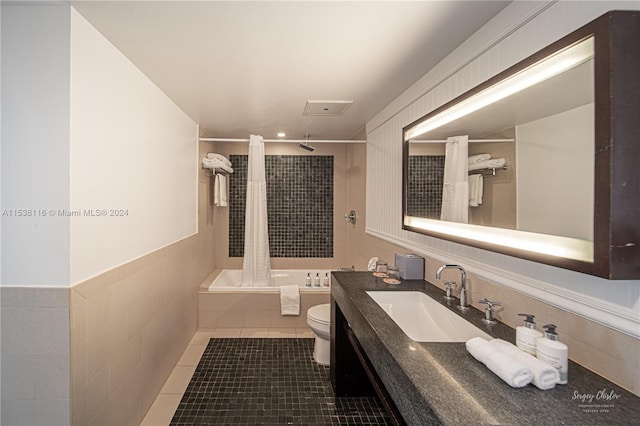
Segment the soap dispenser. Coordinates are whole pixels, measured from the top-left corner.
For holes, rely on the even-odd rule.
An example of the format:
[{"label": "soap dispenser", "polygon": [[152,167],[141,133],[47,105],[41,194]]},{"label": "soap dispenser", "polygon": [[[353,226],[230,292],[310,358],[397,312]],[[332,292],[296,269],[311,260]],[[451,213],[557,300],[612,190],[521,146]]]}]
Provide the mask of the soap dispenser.
[{"label": "soap dispenser", "polygon": [[526,317],[523,326],[516,327],[516,344],[518,348],[532,355],[536,356],[536,351],[537,339],[543,337],[542,332],[536,330],[536,326],[534,320],[533,320],[535,316],[531,314],[523,314],[521,313],[517,315]]},{"label": "soap dispenser", "polygon": [[544,337],[539,338],[537,341],[537,358],[555,367],[560,372],[560,379],[559,384],[566,384],[568,381],[568,349],[567,345],[559,341],[558,335],[556,331],[556,325],[552,324],[548,324],[543,327],[545,330]]},{"label": "soap dispenser", "polygon": [[320,280],[319,273],[316,273],[316,275],[314,279],[314,286],[316,287],[320,287]]},{"label": "soap dispenser", "polygon": [[330,282],[329,278],[328,273],[325,273],[325,275],[323,279],[323,285],[324,287],[328,287],[330,286]]},{"label": "soap dispenser", "polygon": [[305,286],[307,287],[311,287],[311,280],[310,273],[307,273],[307,275],[305,281]]}]

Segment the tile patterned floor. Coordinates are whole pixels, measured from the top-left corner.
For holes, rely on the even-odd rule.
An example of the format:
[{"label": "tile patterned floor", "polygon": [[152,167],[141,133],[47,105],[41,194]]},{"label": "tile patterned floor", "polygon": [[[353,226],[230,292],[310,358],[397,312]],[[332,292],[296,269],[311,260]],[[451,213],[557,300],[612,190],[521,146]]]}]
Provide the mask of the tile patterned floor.
[{"label": "tile patterned floor", "polygon": [[313,338],[213,338],[209,342],[172,419],[171,425],[250,425],[254,424],[271,425],[388,425],[388,417],[375,398],[334,398],[329,379],[329,368],[317,364],[312,360]]}]

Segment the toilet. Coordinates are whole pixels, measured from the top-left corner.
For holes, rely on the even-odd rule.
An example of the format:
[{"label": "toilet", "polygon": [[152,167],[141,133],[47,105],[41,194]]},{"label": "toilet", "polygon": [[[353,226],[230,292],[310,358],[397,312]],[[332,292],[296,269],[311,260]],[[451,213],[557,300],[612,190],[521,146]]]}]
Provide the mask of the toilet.
[{"label": "toilet", "polygon": [[313,355],[314,359],[318,364],[325,365],[330,365],[330,304],[322,304],[311,307],[307,311],[307,323],[316,335]]}]

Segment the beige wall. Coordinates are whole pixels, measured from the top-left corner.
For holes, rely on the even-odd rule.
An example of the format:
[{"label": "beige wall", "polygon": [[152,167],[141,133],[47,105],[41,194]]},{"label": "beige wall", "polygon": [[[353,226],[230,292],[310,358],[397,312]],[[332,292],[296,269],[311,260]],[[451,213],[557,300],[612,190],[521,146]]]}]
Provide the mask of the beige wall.
[{"label": "beige wall", "polygon": [[[301,149],[295,143],[265,143],[265,155],[334,155],[334,254],[333,258],[271,258],[271,265],[272,269],[334,269],[345,265],[346,257],[346,237],[345,233],[348,224],[344,219],[344,214],[350,210],[346,205],[345,182],[347,171],[345,158],[346,144],[312,144],[316,149],[312,152],[308,152]],[[242,269],[242,258],[230,258],[228,254],[229,232],[229,210],[225,208],[215,208],[215,220],[216,238],[215,242],[217,247],[216,258],[216,263],[220,269]],[[234,155],[248,155],[248,143],[217,143],[217,152],[226,156]]]},{"label": "beige wall", "polygon": [[68,424],[70,399],[69,354],[69,288],[17,287],[1,287],[1,294],[1,354],[2,400],[0,425],[47,425]]},{"label": "beige wall", "polygon": [[[503,306],[496,316],[501,321],[513,328],[522,324],[522,319],[516,315],[523,312],[535,314],[539,326],[549,323],[557,324],[561,340],[569,346],[569,355],[572,360],[601,375],[640,396],[640,372],[638,368],[638,359],[640,359],[640,346],[638,339],[550,305],[473,274],[467,274],[470,294],[469,299],[476,308],[483,310],[484,306],[476,302],[485,298],[501,302]],[[348,229],[347,250],[347,264],[353,264],[359,270],[365,270],[370,257],[377,256],[393,265],[395,253],[408,253],[407,249],[384,241],[365,233],[365,146],[352,146],[347,149],[348,178],[347,183],[347,196],[350,203],[348,207],[353,208],[358,212],[358,221],[353,229]],[[427,257],[425,264],[425,279],[443,289],[441,281],[435,279],[435,272],[442,263]],[[459,275],[455,275],[455,271],[445,271],[442,277],[453,281],[459,281]]]},{"label": "beige wall", "polygon": [[[71,395],[72,425],[101,424],[134,425],[139,424],[198,327],[198,305],[197,294],[200,284],[215,268],[215,250],[214,218],[216,213],[210,204],[210,179],[204,170],[199,169],[199,189],[198,234],[175,243],[72,287],[70,291],[71,337]],[[213,149],[211,144],[200,143],[200,151],[205,153]]]}]

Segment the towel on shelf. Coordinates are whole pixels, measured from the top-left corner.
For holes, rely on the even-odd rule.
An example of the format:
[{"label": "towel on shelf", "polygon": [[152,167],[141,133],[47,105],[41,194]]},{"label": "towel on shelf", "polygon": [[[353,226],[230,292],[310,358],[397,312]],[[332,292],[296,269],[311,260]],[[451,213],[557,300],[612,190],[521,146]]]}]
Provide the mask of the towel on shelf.
[{"label": "towel on shelf", "polygon": [[469,180],[469,206],[473,207],[477,207],[482,204],[483,190],[483,176],[480,174],[472,174],[468,176]]},{"label": "towel on shelf", "polygon": [[300,311],[300,300],[299,289],[298,285],[289,285],[285,286],[280,286],[281,315],[299,315]]},{"label": "towel on shelf", "polygon": [[558,370],[552,366],[523,351],[516,346],[508,342],[501,339],[493,339],[489,343],[498,350],[510,356],[526,365],[533,374],[532,384],[542,390],[546,390],[554,388],[556,384],[560,381],[560,375]]},{"label": "towel on shelf", "polygon": [[218,160],[205,157],[202,161],[203,168],[211,169],[214,173],[217,170],[221,170],[229,173],[233,173],[233,167],[229,166],[223,162]]},{"label": "towel on shelf", "polygon": [[485,160],[473,163],[468,165],[468,170],[470,171],[483,169],[488,168],[502,168],[505,164],[505,158],[498,158],[494,159]]},{"label": "towel on shelf", "polygon": [[473,155],[468,157],[468,164],[470,165],[485,161],[491,159],[491,154],[480,154],[476,155]]},{"label": "towel on shelf", "polygon": [[497,349],[486,340],[478,336],[467,341],[465,345],[469,353],[476,359],[484,364],[495,374],[512,387],[517,388],[525,386],[532,382],[532,373],[527,366],[502,352]]},{"label": "towel on shelf", "polygon": [[229,167],[232,167],[232,163],[224,156],[220,154],[214,153],[208,153],[207,156],[208,159],[216,160],[225,164]]}]

